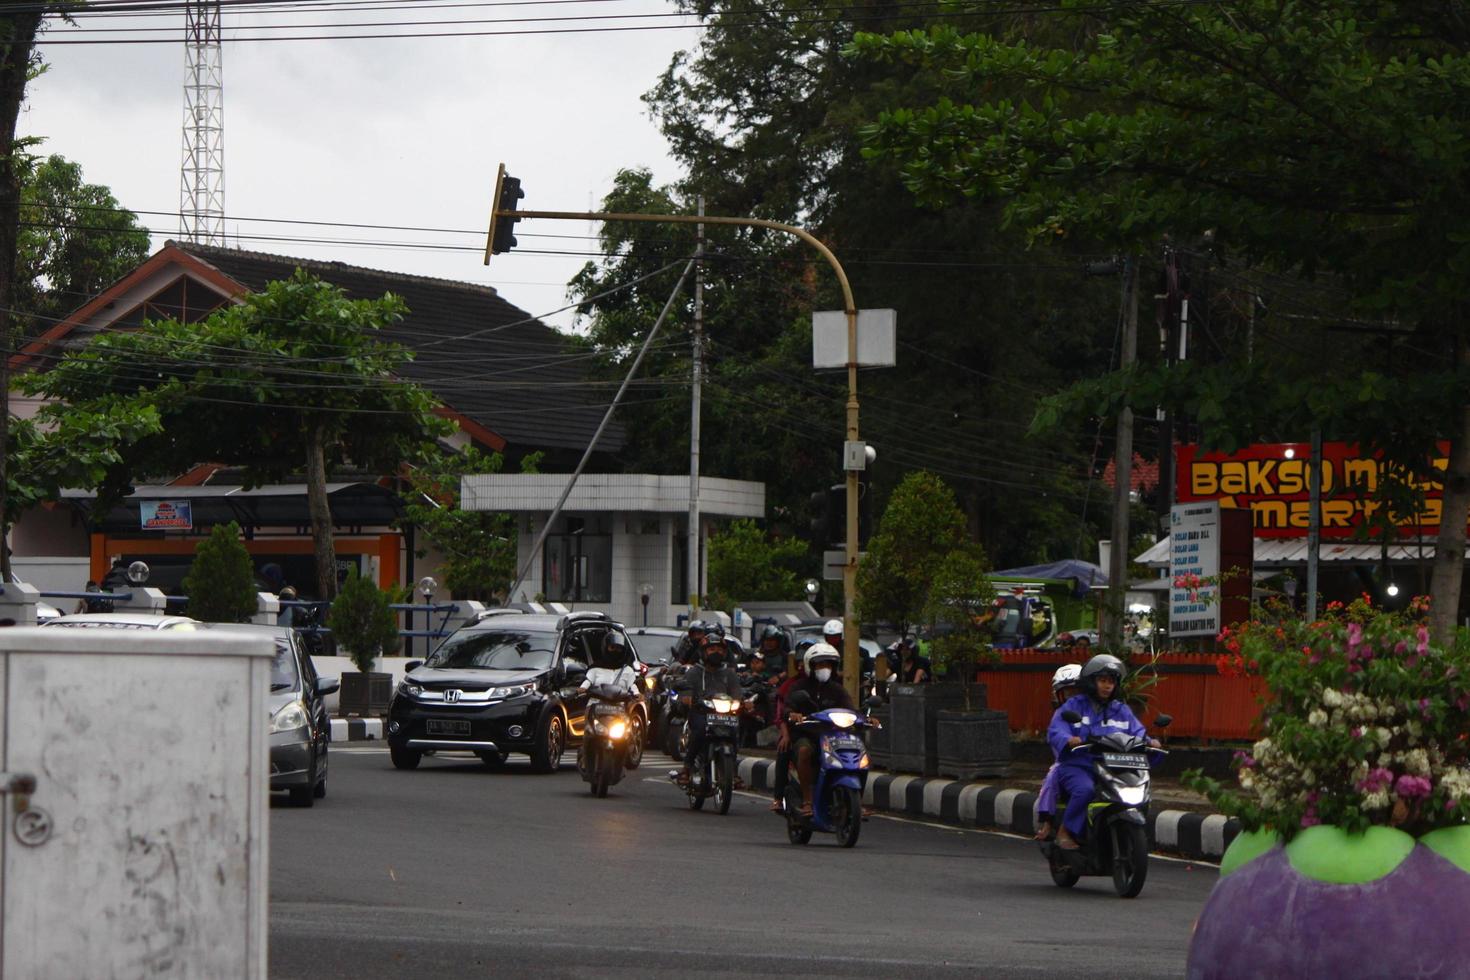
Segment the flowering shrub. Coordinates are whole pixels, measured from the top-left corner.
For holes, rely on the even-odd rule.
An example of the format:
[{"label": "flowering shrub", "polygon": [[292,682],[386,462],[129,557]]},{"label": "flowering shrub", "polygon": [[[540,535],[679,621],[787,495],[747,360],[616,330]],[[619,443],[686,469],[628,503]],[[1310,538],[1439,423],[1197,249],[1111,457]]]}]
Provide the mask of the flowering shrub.
[{"label": "flowering shrub", "polygon": [[1415,834],[1470,820],[1470,638],[1461,635],[1450,650],[1432,647],[1426,627],[1418,621],[1427,608],[1427,600],[1416,599],[1406,614],[1375,610],[1366,596],[1347,606],[1334,602],[1320,621],[1305,624],[1285,610],[1259,609],[1253,621],[1221,633],[1221,670],[1255,676],[1263,684],[1263,737],[1235,759],[1242,793],[1192,772],[1187,780],[1226,813],[1237,815],[1246,829],[1271,828],[1288,839],[1302,828],[1325,822],[1358,833],[1372,825],[1391,825]]}]

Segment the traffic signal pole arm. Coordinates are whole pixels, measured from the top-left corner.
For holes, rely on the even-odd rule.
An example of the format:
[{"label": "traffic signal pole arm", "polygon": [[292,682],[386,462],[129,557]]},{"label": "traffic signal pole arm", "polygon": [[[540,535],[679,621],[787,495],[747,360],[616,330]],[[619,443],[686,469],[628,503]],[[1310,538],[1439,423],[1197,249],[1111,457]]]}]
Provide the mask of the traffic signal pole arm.
[{"label": "traffic signal pole arm", "polygon": [[[500,218],[518,219],[537,218],[552,220],[722,225],[765,228],[791,234],[810,245],[825,258],[835,273],[842,291],[847,325],[847,347],[848,399],[846,405],[846,440],[854,443],[859,441],[859,405],[857,395],[857,310],[848,278],[836,255],[814,235],[800,227],[766,219],[701,215],[660,215],[629,213],[542,211],[500,208],[501,179],[497,179],[496,194],[491,226]],[[843,670],[846,689],[860,708],[861,664],[858,626],[855,610],[855,585],[858,555],[859,470],[847,469],[846,474],[846,526],[843,576],[844,602],[844,637]],[[491,252],[487,246],[485,264],[489,263]]]}]

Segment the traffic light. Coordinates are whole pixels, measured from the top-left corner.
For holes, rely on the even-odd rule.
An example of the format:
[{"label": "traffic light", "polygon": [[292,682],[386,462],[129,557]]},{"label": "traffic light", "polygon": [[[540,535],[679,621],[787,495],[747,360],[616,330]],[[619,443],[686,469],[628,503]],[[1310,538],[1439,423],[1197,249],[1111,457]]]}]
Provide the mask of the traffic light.
[{"label": "traffic light", "polygon": [[845,543],[846,486],[839,483],[812,494],[810,498],[812,514],[810,526],[813,541],[824,547],[839,548]]},{"label": "traffic light", "polygon": [[487,264],[491,255],[511,251],[518,243],[513,234],[514,226],[520,219],[512,213],[517,210],[519,201],[525,196],[519,179],[506,174],[502,163],[497,174],[494,205],[491,216],[488,239],[489,245],[485,260]]}]

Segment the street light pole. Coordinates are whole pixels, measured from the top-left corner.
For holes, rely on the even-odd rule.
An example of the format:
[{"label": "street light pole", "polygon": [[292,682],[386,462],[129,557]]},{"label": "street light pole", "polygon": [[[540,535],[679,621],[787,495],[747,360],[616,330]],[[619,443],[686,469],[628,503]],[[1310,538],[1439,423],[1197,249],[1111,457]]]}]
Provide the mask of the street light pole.
[{"label": "street light pole", "polygon": [[[850,284],[843,267],[829,247],[803,228],[767,219],[698,215],[661,215],[613,212],[542,211],[501,208],[498,197],[492,212],[492,221],[502,218],[521,220],[535,218],[572,221],[633,222],[760,227],[792,234],[813,247],[831,266],[841,288],[848,329],[848,399],[846,405],[846,438],[849,443],[859,443],[859,404],[857,394],[857,309]],[[856,702],[860,688],[860,662],[859,631],[855,613],[855,585],[858,557],[858,469],[849,469],[846,474],[847,522],[843,575],[844,595],[844,641],[843,664],[845,686]],[[488,264],[492,249],[488,248],[484,260]],[[690,554],[689,561],[696,562],[699,556]]]}]

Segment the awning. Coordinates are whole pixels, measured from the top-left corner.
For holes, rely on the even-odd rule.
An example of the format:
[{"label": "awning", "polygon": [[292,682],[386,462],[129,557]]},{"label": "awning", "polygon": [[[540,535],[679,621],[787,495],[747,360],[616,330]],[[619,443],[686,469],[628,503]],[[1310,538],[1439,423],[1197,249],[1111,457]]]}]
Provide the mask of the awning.
[{"label": "awning", "polygon": [[[236,520],[243,528],[280,527],[303,527],[310,524],[305,483],[266,485],[247,489],[241,486],[213,485],[186,486],[148,485],[135,487],[133,493],[119,501],[106,515],[94,515],[95,493],[88,490],[65,489],[60,499],[86,514],[96,530],[112,534],[141,532],[139,501],[168,500],[190,500],[195,531]],[[327,483],[328,502],[335,527],[387,526],[402,514],[402,503],[395,492],[370,482]]]},{"label": "awning", "polygon": [[[1253,559],[1256,568],[1304,565],[1308,557],[1308,544],[1305,538],[1283,539],[1254,538]],[[1318,562],[1355,563],[1379,563],[1385,557],[1382,543],[1331,540],[1319,542]],[[1433,560],[1436,552],[1435,542],[1431,539],[1403,539],[1387,548],[1387,559],[1390,564],[1407,564]],[[1169,567],[1169,538],[1163,538],[1134,559],[1136,563],[1152,567]],[[1470,545],[1466,545],[1466,557],[1470,560]]]}]

